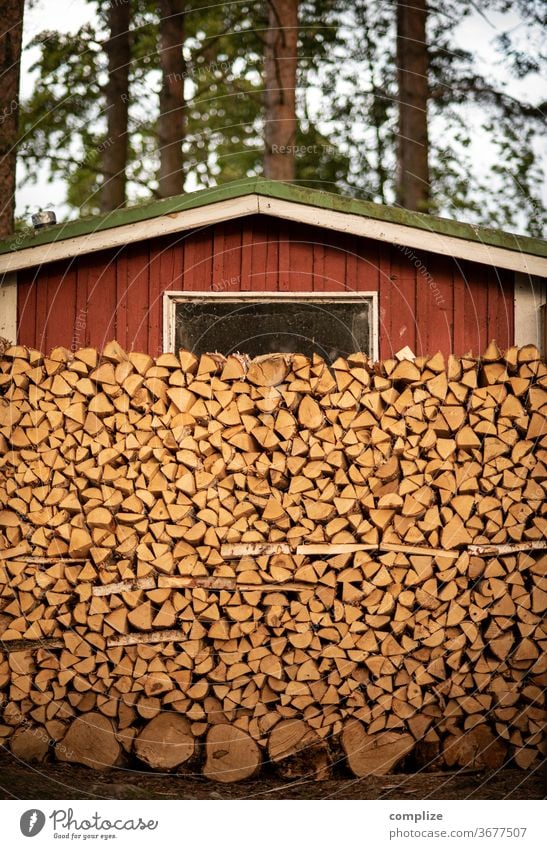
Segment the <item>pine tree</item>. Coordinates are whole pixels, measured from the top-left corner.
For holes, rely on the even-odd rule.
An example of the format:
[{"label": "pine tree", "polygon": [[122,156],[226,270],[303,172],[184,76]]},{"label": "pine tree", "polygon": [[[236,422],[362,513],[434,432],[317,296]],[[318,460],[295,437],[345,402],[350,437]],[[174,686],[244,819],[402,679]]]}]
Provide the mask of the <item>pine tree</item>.
[{"label": "pine tree", "polygon": [[430,190],[428,126],[428,50],[426,32],[427,13],[425,0],[397,0],[397,34],[396,47],[398,90],[398,127],[397,182],[396,186],[397,202],[402,206],[415,211],[428,212]]},{"label": "pine tree", "polygon": [[268,28],[266,33],[264,67],[265,99],[265,134],[264,173],[266,177],[275,180],[293,181],[296,175],[295,154],[297,121],[296,116],[296,94],[298,55],[298,0],[268,0]]},{"label": "pine tree", "polygon": [[185,106],[184,94],[185,64],[183,53],[185,0],[159,0],[159,48],[158,52],[162,75],[162,83],[159,98],[159,112],[157,128],[160,162],[158,181],[160,197],[167,197],[183,193],[184,180],[182,144],[184,138]]},{"label": "pine tree", "polygon": [[2,93],[0,101],[0,191],[2,199],[0,203],[0,238],[9,235],[13,232],[14,222],[16,155],[18,136],[19,94],[20,64],[21,56],[23,24],[24,0],[4,0],[2,7],[3,17],[0,34],[0,76],[2,80]]},{"label": "pine tree", "polygon": [[126,200],[126,172],[128,152],[128,114],[129,92],[129,72],[131,57],[131,37],[129,29],[131,21],[131,0],[119,3],[115,0],[109,4],[108,14],[109,36],[105,43],[105,49],[108,65],[108,80],[104,89],[106,105],[107,137],[103,145],[101,167],[103,178],[101,193],[101,211],[106,212],[114,210],[124,205]]},{"label": "pine tree", "polygon": [[[478,14],[473,0],[444,0],[442,6],[429,5],[427,14],[429,194],[428,204],[431,212],[507,229],[522,229],[539,236],[546,216],[540,195],[542,176],[537,150],[543,122],[544,104],[517,100],[509,95],[500,79],[480,73],[474,54],[455,44],[455,31],[463,20]],[[340,24],[335,44],[325,58],[319,74],[310,81],[322,89],[321,114],[313,114],[317,125],[328,129],[332,143],[348,157],[350,163],[347,178],[338,180],[336,190],[375,201],[395,203],[397,199],[399,108],[396,38],[397,0],[341,0],[338,9]],[[517,0],[518,9],[526,35],[518,45],[515,32],[501,33],[495,41],[500,66],[516,80],[538,72],[542,9],[537,1]],[[483,15],[490,9],[505,11],[512,6],[509,0],[488,0],[480,6]]]}]

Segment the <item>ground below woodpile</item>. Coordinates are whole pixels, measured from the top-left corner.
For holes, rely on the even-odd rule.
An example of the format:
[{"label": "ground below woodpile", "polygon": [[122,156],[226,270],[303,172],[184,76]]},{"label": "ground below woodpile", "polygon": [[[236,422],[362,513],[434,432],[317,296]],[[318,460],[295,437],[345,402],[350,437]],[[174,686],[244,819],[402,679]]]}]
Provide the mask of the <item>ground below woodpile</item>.
[{"label": "ground below woodpile", "polygon": [[362,779],[343,777],[321,782],[302,779],[289,782],[273,775],[230,785],[209,782],[200,775],[182,775],[119,769],[114,768],[101,774],[83,767],[53,763],[28,765],[18,761],[5,751],[0,753],[0,799],[166,799],[294,799],[309,800],[350,799],[417,799],[541,799],[545,797],[547,772],[506,769],[497,771],[406,774],[398,774]]}]

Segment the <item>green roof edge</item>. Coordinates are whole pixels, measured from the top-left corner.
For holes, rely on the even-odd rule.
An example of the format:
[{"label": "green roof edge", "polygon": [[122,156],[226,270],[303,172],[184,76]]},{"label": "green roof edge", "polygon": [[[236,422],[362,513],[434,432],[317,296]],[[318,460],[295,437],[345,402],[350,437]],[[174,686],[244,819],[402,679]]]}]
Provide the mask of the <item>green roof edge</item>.
[{"label": "green roof edge", "polygon": [[0,254],[73,238],[166,215],[252,194],[308,205],[343,213],[347,213],[484,244],[509,250],[543,257],[547,256],[547,242],[541,239],[473,225],[363,200],[350,198],[316,189],[256,177],[244,179],[170,198],[143,203],[106,214],[67,222],[26,234],[17,233],[0,243]]}]

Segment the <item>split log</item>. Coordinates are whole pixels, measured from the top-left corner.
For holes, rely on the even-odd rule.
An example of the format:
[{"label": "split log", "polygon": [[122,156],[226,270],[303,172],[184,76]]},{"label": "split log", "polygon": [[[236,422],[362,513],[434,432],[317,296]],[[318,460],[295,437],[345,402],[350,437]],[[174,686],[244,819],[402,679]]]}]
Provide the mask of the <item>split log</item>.
[{"label": "split log", "polygon": [[36,726],[16,731],[14,735],[10,738],[10,750],[16,758],[25,763],[40,762],[44,761],[49,749],[49,736],[44,728],[40,726]]},{"label": "split log", "polygon": [[386,732],[372,735],[367,733],[362,723],[351,719],[344,726],[341,737],[341,742],[350,768],[355,775],[360,778],[370,775],[383,775],[388,773],[407,755],[411,752],[414,746],[414,738],[408,734],[399,734],[395,732]]},{"label": "split log", "polygon": [[324,415],[318,403],[311,396],[305,395],[300,403],[298,410],[298,418],[300,425],[304,428],[314,431],[320,428],[324,420]]},{"label": "split log", "polygon": [[255,385],[263,387],[273,387],[282,383],[288,374],[290,361],[288,356],[281,354],[275,354],[255,358],[250,365],[246,376],[248,381]]},{"label": "split log", "polygon": [[533,769],[542,755],[540,706],[545,669],[542,618],[547,602],[544,574],[547,369],[536,349],[500,351],[491,344],[484,358],[399,355],[374,367],[359,353],[331,364],[297,354],[261,358],[252,365],[245,356],[125,353],[115,342],[101,359],[97,351],[39,353],[17,345],[0,360],[0,575],[0,690],[4,704],[0,737],[22,747],[30,729],[41,728],[60,752],[67,728],[96,714],[111,723],[125,752],[132,755],[146,724],[166,717],[184,720],[187,739],[204,741],[217,725],[238,736],[208,762],[215,766],[249,740],[265,751],[283,776],[325,775],[345,736],[351,760],[364,733],[366,759],[357,759],[357,770],[392,769],[414,739],[413,766],[431,755],[468,762],[464,742],[486,728],[517,766]]},{"label": "split log", "polygon": [[542,759],[540,751],[539,753],[536,747],[528,747],[522,746],[515,751],[514,756],[514,762],[520,769],[529,770],[537,767]]},{"label": "split log", "polygon": [[170,770],[189,760],[195,753],[195,739],[191,731],[190,723],[186,718],[170,712],[164,712],[147,723],[134,740],[134,750],[137,757],[153,769]]},{"label": "split log", "polygon": [[486,768],[491,769],[500,769],[506,760],[507,750],[501,739],[495,736],[487,726],[481,725],[455,735],[451,735],[445,739],[443,746],[443,758],[448,767],[456,766],[478,770]]},{"label": "split log", "polygon": [[121,748],[116,738],[113,722],[101,713],[91,711],[75,719],[71,724],[64,738],[58,742],[55,748],[56,757],[59,761],[79,763],[97,770],[108,769],[117,763],[121,754]]},{"label": "split log", "polygon": [[240,728],[234,725],[220,723],[212,726],[208,732],[205,745],[206,759],[203,773],[208,779],[225,783],[230,783],[244,780],[250,778],[259,770],[261,763],[260,749],[252,738]]},{"label": "split log", "polygon": [[312,777],[316,780],[325,780],[330,777],[329,770],[329,755],[327,743],[318,737],[316,733],[301,719],[286,719],[276,724],[270,733],[268,741],[268,755],[271,761],[276,764],[279,773],[286,779]]}]

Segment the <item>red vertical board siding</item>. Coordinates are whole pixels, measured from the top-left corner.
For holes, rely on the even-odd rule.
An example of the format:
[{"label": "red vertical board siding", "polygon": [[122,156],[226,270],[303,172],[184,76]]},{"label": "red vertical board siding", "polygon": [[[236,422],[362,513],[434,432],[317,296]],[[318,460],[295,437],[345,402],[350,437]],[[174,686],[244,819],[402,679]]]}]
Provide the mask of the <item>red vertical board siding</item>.
[{"label": "red vertical board siding", "polygon": [[240,287],[241,291],[252,291],[253,251],[254,229],[252,220],[247,220],[242,223],[241,256],[241,268]]},{"label": "red vertical board siding", "polygon": [[[270,246],[277,247],[277,238],[272,238],[271,225],[264,218],[254,217],[252,227],[252,240],[250,253],[249,291],[254,292],[275,291],[277,287],[277,257],[272,252]],[[243,290],[245,290],[245,276],[242,277]]]},{"label": "red vertical board siding", "polygon": [[317,237],[317,229],[304,225],[292,223],[282,225],[284,242],[279,247],[279,290],[285,292],[313,292],[313,247]]},{"label": "red vertical board siding", "polygon": [[161,312],[161,305],[162,297],[160,293],[159,281],[160,277],[162,251],[161,246],[157,244],[157,240],[150,241],[149,250],[148,279],[148,302],[149,306],[148,317],[148,345],[147,352],[154,356],[160,355],[162,349],[161,340],[162,317]]},{"label": "red vertical board siding", "polygon": [[486,347],[488,331],[487,325],[488,299],[487,287],[488,283],[487,268],[473,263],[461,263],[464,272],[465,286],[464,317],[465,324],[464,331],[464,353],[470,352],[476,356]]},{"label": "red vertical board siding", "polygon": [[35,321],[37,306],[37,298],[38,286],[36,278],[36,269],[31,268],[20,271],[17,276],[17,340],[11,340],[30,347],[36,347]]},{"label": "red vertical board siding", "polygon": [[127,247],[127,297],[128,304],[127,315],[127,350],[132,351],[149,351],[149,344],[148,327],[150,310],[149,299],[149,241]]},{"label": "red vertical board siding", "polygon": [[484,351],[488,344],[490,331],[488,325],[488,268],[485,266],[479,266],[472,271],[473,289],[473,297],[477,305],[477,318],[475,330],[475,346],[472,353],[480,354]]},{"label": "red vertical board siding", "polygon": [[76,291],[77,275],[76,268],[69,263],[57,264],[47,283],[48,317],[46,328],[45,351],[60,345],[70,350],[79,347],[78,334],[76,323]]},{"label": "red vertical board siding", "polygon": [[49,280],[50,270],[49,266],[42,266],[39,270],[37,278],[38,291],[37,296],[35,322],[35,346],[39,351],[47,352],[47,340],[48,306]]},{"label": "red vertical board siding", "polygon": [[374,241],[365,239],[355,239],[353,247],[357,261],[355,269],[356,276],[355,283],[355,290],[361,292],[379,292],[380,270],[380,260],[381,250],[385,251],[384,247]]},{"label": "red vertical board siding", "polygon": [[49,351],[58,344],[73,348],[91,345],[101,348],[114,337],[128,350],[145,350],[155,355],[162,349],[163,321],[163,296],[166,291],[249,292],[379,292],[380,355],[385,359],[407,344],[416,354],[482,352],[492,338],[503,349],[514,342],[513,295],[514,273],[432,254],[407,251],[384,243],[305,225],[252,216],[177,235],[148,240],[115,251],[105,251],[18,273],[18,342]]},{"label": "red vertical board siding", "polygon": [[353,294],[359,292],[359,259],[355,250],[355,239],[349,237],[346,255],[346,270],[345,289],[348,294]]},{"label": "red vertical board siding", "polygon": [[343,243],[341,246],[339,234],[329,233],[326,237],[326,244],[324,261],[323,291],[330,292],[345,291],[346,285],[346,257]]},{"label": "red vertical board siding", "polygon": [[378,330],[379,338],[378,351],[380,359],[385,359],[389,357],[391,353],[390,342],[390,319],[392,307],[392,294],[393,290],[391,276],[391,249],[382,245],[379,251],[379,279]]},{"label": "red vertical board siding", "polygon": [[514,334],[513,277],[512,273],[504,269],[498,269],[491,266],[488,270],[488,316],[487,320],[488,330],[488,342],[494,340],[502,350],[512,345]]},{"label": "red vertical board siding", "polygon": [[498,292],[497,281],[492,273],[492,269],[487,269],[487,285],[486,289],[487,293],[486,335],[485,346],[492,340],[497,338],[498,306]]},{"label": "red vertical board siding", "polygon": [[281,248],[280,244],[281,238],[281,225],[279,221],[275,221],[275,225],[269,221],[266,224],[266,237],[267,241],[266,248],[266,266],[265,291],[280,291]]},{"label": "red vertical board siding", "polygon": [[433,311],[432,304],[432,295],[428,283],[429,280],[433,280],[433,270],[431,267],[431,257],[425,256],[426,265],[424,264],[422,256],[416,253],[414,262],[415,268],[415,345],[412,350],[417,355],[421,355],[428,350],[429,337],[428,325],[432,318]]},{"label": "red vertical board siding", "polygon": [[452,326],[453,308],[452,275],[450,266],[443,257],[425,254],[416,255],[414,262],[416,270],[416,347],[413,351],[418,355],[433,354],[440,350],[446,357],[452,350]]},{"label": "red vertical board siding", "polygon": [[55,320],[55,311],[51,309],[51,298],[55,290],[57,279],[58,264],[54,264],[47,266],[44,270],[44,274],[43,285],[45,289],[45,295],[44,300],[40,307],[37,328],[37,334],[39,345],[39,350],[47,352],[56,344],[50,345],[50,340],[55,339],[55,332],[48,333],[50,326],[55,323],[58,329],[58,324]]},{"label": "red vertical board siding", "polygon": [[73,343],[75,350],[86,347],[89,343],[89,330],[88,313],[87,290],[87,281],[89,274],[89,265],[87,261],[88,257],[85,256],[76,258],[74,267],[76,279],[75,280],[75,305],[74,338]]},{"label": "red vertical board siding", "polygon": [[327,249],[324,242],[320,241],[316,241],[313,246],[312,286],[314,291],[319,292],[325,291],[325,264]]},{"label": "red vertical board siding", "polygon": [[223,224],[215,225],[213,232],[212,270],[212,279],[211,283],[213,291],[218,291],[223,288],[224,282],[223,278],[224,264],[225,238],[225,228]]},{"label": "red vertical board siding", "polygon": [[116,316],[117,312],[116,283],[116,271],[115,258],[111,252],[99,252],[89,256],[86,263],[87,278],[86,331],[87,345],[102,349],[106,343],[116,337]]},{"label": "red vertical board siding", "polygon": [[164,293],[168,291],[181,291],[183,287],[183,243],[182,236],[174,239],[168,239],[154,240],[150,245],[149,288],[150,305],[149,326],[149,352],[155,356],[163,350],[163,303]]},{"label": "red vertical board siding", "polygon": [[293,226],[285,222],[279,223],[278,256],[278,288],[280,292],[289,292],[291,289],[291,264],[290,251]]},{"label": "red vertical board siding", "polygon": [[154,239],[149,242],[148,295],[149,310],[148,319],[148,352],[156,357],[163,349],[162,331],[163,327],[163,293],[168,290],[180,290],[182,286],[182,248],[169,239]]},{"label": "red vertical board siding", "polygon": [[126,349],[128,345],[128,312],[129,308],[128,295],[128,264],[127,247],[118,253],[116,261],[116,278],[115,282],[116,292],[116,338],[122,348]]},{"label": "red vertical board siding", "polygon": [[[213,259],[214,251],[213,228],[208,228],[187,235],[183,243],[183,289],[193,291],[213,291]],[[223,241],[219,235],[217,240],[219,244],[219,249],[223,249]]]},{"label": "red vertical board siding", "polygon": [[307,241],[293,241],[290,246],[290,292],[309,292],[313,290],[313,247],[311,243]]},{"label": "red vertical board siding", "polygon": [[161,299],[165,291],[181,291],[183,287],[184,239],[178,238],[174,241],[165,242],[159,251],[159,277],[152,282]]},{"label": "red vertical board siding", "polygon": [[[355,238],[353,242],[353,248],[352,257],[355,256],[354,273],[353,269],[353,259],[350,267],[355,275],[354,281],[349,275],[348,268],[348,284],[353,287],[356,293],[370,293],[379,291],[380,268],[379,269],[380,256],[379,243],[369,240]],[[372,319],[375,323],[375,327],[371,328],[371,337],[380,332],[380,316],[371,311]],[[371,338],[371,350],[373,342],[373,338]]]},{"label": "red vertical board siding", "polygon": [[389,337],[387,341],[390,356],[402,348],[408,345],[414,352],[416,348],[416,269],[412,260],[406,256],[398,248],[393,248],[391,255],[391,293],[389,314],[386,315]]},{"label": "red vertical board siding", "polygon": [[[432,282],[428,282],[432,308],[427,336],[428,349],[423,353],[441,351],[446,358],[453,351],[454,341],[453,322],[454,304],[453,270],[452,263],[447,264],[441,256],[431,255]],[[442,328],[440,340],[438,338],[439,332],[438,328]]]},{"label": "red vertical board siding", "polygon": [[327,292],[341,292],[352,294],[352,289],[348,290],[347,272],[348,252],[351,247],[351,238],[343,234],[332,231],[327,235],[327,243],[328,251],[326,259]]},{"label": "red vertical board siding", "polygon": [[224,243],[222,255],[222,260],[221,281],[215,280],[217,291],[228,293],[241,290],[242,252],[242,222],[238,221],[228,222],[224,228]]}]

